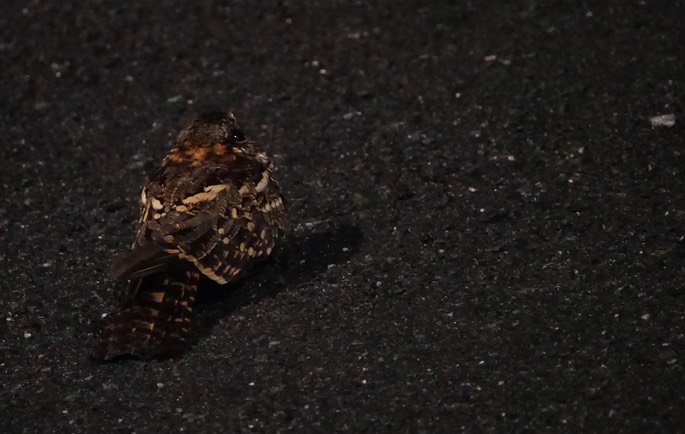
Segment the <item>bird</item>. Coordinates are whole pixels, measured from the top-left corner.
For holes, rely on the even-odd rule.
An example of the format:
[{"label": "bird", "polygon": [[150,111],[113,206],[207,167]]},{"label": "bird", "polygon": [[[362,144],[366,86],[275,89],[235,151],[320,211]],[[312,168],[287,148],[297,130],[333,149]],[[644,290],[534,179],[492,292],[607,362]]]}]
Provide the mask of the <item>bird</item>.
[{"label": "bird", "polygon": [[116,280],[128,280],[123,303],[109,317],[92,351],[92,359],[107,361],[123,356],[145,359],[172,357],[185,353],[192,324],[193,308],[202,275],[222,285],[245,277],[255,265],[269,257],[284,237],[286,220],[286,202],[274,177],[274,166],[266,152],[243,134],[234,115],[229,112],[212,112],[200,116],[178,134],[174,147],[151,175],[141,191],[139,224],[131,250],[115,257],[110,272]]}]

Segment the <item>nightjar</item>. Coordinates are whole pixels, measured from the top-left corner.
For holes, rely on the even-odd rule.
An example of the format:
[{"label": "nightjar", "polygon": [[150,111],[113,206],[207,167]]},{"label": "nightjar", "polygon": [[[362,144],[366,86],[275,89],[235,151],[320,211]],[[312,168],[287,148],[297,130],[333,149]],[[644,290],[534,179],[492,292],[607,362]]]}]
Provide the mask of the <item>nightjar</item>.
[{"label": "nightjar", "polygon": [[284,234],[285,205],[279,186],[273,177],[272,164],[267,154],[241,132],[232,113],[209,113],[200,117],[178,135],[176,146],[164,159],[161,166],[152,175],[142,190],[139,227],[131,251],[115,258],[111,272],[116,279],[129,281],[124,302],[110,317],[93,351],[93,358],[107,360],[123,354],[142,358],[165,357],[183,353],[191,326],[193,306],[201,274],[222,285],[243,277],[252,266],[268,257]]}]

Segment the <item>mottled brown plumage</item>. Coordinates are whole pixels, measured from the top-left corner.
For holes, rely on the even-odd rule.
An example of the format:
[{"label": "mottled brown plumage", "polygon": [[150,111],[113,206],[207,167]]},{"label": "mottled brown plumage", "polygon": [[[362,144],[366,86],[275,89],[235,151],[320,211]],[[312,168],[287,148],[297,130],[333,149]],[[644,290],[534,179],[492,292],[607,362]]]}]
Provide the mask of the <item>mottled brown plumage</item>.
[{"label": "mottled brown plumage", "polygon": [[131,251],[116,258],[112,267],[114,278],[130,280],[124,304],[112,316],[95,348],[93,357],[106,360],[124,354],[142,357],[166,356],[182,352],[190,329],[193,304],[201,273],[220,284],[240,278],[255,264],[269,256],[282,235],[285,217],[284,202],[278,185],[272,175],[272,165],[266,153],[242,135],[232,114],[210,113],[199,118],[179,134],[175,147],[164,159],[161,167],[154,172],[142,191],[140,226]]}]

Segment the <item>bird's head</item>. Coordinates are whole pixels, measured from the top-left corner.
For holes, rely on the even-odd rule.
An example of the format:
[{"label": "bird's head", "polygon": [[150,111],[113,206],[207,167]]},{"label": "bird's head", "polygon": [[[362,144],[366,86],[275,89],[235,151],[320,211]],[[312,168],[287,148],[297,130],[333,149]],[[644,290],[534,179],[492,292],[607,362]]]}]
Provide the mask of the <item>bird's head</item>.
[{"label": "bird's head", "polygon": [[212,112],[201,115],[186,128],[179,133],[176,142],[177,150],[187,152],[196,149],[212,149],[216,152],[224,148],[222,152],[230,153],[248,158],[253,158],[269,167],[270,161],[266,153],[256,146],[254,142],[246,137],[240,129],[235,116],[229,112]]}]

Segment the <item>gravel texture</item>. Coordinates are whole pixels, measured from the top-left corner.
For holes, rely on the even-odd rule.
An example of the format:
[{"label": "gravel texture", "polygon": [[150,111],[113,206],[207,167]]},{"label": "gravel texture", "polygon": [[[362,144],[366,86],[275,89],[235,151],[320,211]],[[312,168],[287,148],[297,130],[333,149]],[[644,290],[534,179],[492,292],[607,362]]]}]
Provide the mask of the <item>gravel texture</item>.
[{"label": "gravel texture", "polygon": [[[549,431],[676,432],[685,425],[685,192],[684,89],[683,3],[679,1],[540,2],[530,1],[391,2],[136,2],[0,2],[0,192],[0,432],[456,432],[530,432]],[[167,151],[177,131],[200,112],[232,109],[249,135],[271,152],[290,205],[291,234],[280,255],[254,277],[230,288],[206,285],[190,350],[178,360],[93,364],[88,355],[103,316],[117,305],[123,288],[107,274],[113,255],[129,247],[137,221],[139,188]]]}]

